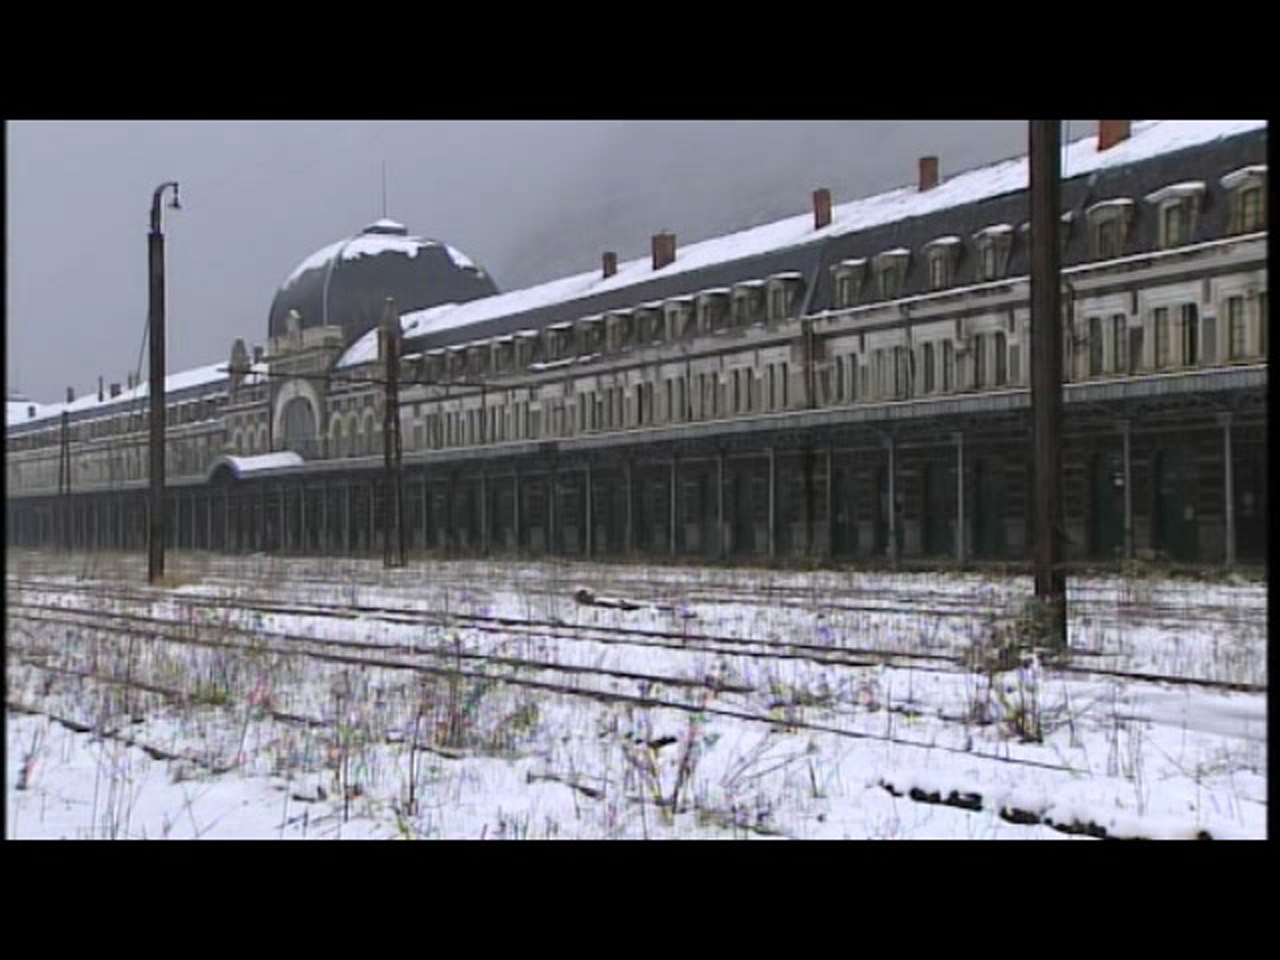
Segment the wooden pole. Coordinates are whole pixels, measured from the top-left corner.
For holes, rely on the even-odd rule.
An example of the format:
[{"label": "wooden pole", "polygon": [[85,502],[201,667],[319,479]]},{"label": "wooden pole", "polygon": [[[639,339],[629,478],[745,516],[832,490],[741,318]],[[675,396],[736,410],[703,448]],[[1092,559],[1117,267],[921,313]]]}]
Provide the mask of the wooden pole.
[{"label": "wooden pole", "polygon": [[1060,193],[1060,120],[1034,121],[1030,121],[1031,291],[1032,323],[1032,390],[1034,474],[1034,563],[1035,595],[1044,618],[1044,641],[1053,648],[1066,649],[1065,577],[1060,567],[1062,516],[1060,496],[1061,462],[1062,344],[1060,294],[1059,201]]}]

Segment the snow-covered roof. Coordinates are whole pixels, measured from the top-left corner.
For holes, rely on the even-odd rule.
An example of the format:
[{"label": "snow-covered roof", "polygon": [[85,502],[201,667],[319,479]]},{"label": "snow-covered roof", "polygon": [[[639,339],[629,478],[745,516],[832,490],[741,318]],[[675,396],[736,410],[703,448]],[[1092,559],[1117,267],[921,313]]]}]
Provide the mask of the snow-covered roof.
[{"label": "snow-covered roof", "polygon": [[881,252],[877,255],[877,259],[903,258],[910,256],[910,250],[906,248],[898,247]]},{"label": "snow-covered roof", "polygon": [[1134,200],[1127,198],[1113,198],[1098,202],[1090,206],[1086,211],[1086,215],[1091,216],[1102,211],[1114,209],[1116,210],[1133,208]]},{"label": "snow-covered roof", "polygon": [[989,237],[1005,235],[1013,232],[1013,227],[1009,224],[1003,223],[988,226],[978,231],[973,235],[976,237]]},{"label": "snow-covered roof", "polygon": [[[666,277],[812,243],[1026,189],[1028,185],[1028,159],[1025,155],[956,174],[923,193],[913,184],[834,206],[831,225],[815,231],[810,210],[794,217],[684,246],[674,261],[655,272],[648,256],[620,263],[615,275],[605,278],[598,269],[454,306],[432,308],[402,316],[405,336],[423,336],[471,324],[517,315],[634,286],[659,276]],[[1267,127],[1265,120],[1171,120],[1133,123],[1130,138],[1104,151],[1097,150],[1098,138],[1090,135],[1065,146],[1061,177],[1067,179]],[[343,367],[368,360],[362,348],[366,334],[338,363]]]},{"label": "snow-covered roof", "polygon": [[949,235],[936,238],[928,242],[925,247],[941,247],[958,245],[962,242],[960,237],[953,235]]},{"label": "snow-covered roof", "polygon": [[1187,181],[1166,186],[1147,195],[1144,199],[1147,203],[1157,204],[1169,199],[1182,198],[1202,195],[1205,189],[1205,181]]},{"label": "snow-covered roof", "polygon": [[865,266],[867,262],[867,258],[861,257],[859,258],[848,258],[840,261],[836,266],[839,268],[852,268]]},{"label": "snow-covered roof", "polygon": [[291,272],[282,285],[287,287],[308,271],[320,268],[331,261],[348,241],[345,239],[331,244],[317,251],[305,259]]},{"label": "snow-covered roof", "polygon": [[301,466],[304,462],[303,458],[294,451],[279,452],[245,457],[224,455],[214,462],[209,471],[210,476],[222,465],[228,465],[236,477],[255,474],[265,471]]},{"label": "snow-covered roof", "polygon": [[6,400],[5,422],[7,426],[17,424],[40,417],[41,405],[29,400]]},{"label": "snow-covered roof", "polygon": [[409,235],[407,227],[397,221],[384,218],[371,224],[354,236],[330,244],[305,259],[291,272],[282,285],[282,289],[291,285],[305,273],[331,266],[337,260],[349,261],[390,252],[399,253],[411,258],[416,257],[421,249],[442,247],[458,268],[480,271],[476,264],[459,249],[432,239]]},{"label": "snow-covered roof", "polygon": [[[149,396],[149,382],[145,382],[129,390],[124,390],[116,397],[107,396],[99,401],[96,391],[89,393],[70,402],[37,405],[36,417],[28,419],[24,408],[21,419],[16,420],[9,418],[7,409],[6,424],[34,422],[59,417],[64,411],[70,414],[99,409],[105,414],[111,412],[108,408],[132,402]],[[166,395],[227,380],[227,363],[223,361],[168,375],[165,381]],[[259,375],[266,374],[266,364],[259,363],[252,366],[253,372]]]},{"label": "snow-covered roof", "polygon": [[416,257],[420,249],[425,246],[437,246],[434,242],[407,237],[376,234],[356,236],[344,246],[341,253],[341,260],[352,260],[365,256],[374,256],[387,252],[399,252],[411,258]]},{"label": "snow-covered roof", "polygon": [[478,269],[472,260],[459,250],[447,244],[443,244],[450,257],[457,266],[461,268]]},{"label": "snow-covered roof", "polygon": [[1224,175],[1220,180],[1220,185],[1226,189],[1235,189],[1247,181],[1265,177],[1267,173],[1267,164],[1255,164],[1243,167]]}]

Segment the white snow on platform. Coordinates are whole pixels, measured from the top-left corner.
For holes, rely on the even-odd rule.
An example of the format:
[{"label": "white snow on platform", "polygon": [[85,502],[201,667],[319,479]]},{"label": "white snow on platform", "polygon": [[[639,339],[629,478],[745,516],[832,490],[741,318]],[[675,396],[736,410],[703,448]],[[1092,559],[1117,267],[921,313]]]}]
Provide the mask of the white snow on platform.
[{"label": "white snow on platform", "polygon": [[[206,557],[187,570],[179,553],[171,565],[178,582],[146,600],[101,596],[101,613],[178,615],[183,637],[216,644],[151,646],[128,663],[133,677],[190,690],[190,698],[135,701],[133,722],[121,714],[119,687],[38,669],[106,670],[113,661],[107,632],[27,622],[9,650],[9,699],[94,727],[97,733],[76,733],[42,716],[8,715],[6,821],[10,837],[701,837],[1062,839],[1070,829],[1152,838],[1264,838],[1267,812],[1266,584],[1073,578],[1070,673],[1038,660],[990,676],[958,662],[990,626],[984,614],[1013,610],[1030,592],[1028,579],[965,574],[802,573],[541,563],[435,562],[386,573],[373,561]],[[137,567],[92,569],[20,552],[9,559],[8,605],[37,601],[70,610],[86,601],[82,588],[122,580],[119,593],[141,590]],[[461,670],[447,677],[278,656],[269,647],[302,638],[344,641],[343,658],[373,656]],[[1253,682],[1252,692],[1088,672],[1093,668]],[[1041,727],[1042,742],[1017,735],[1030,717]],[[216,609],[183,606],[196,598],[226,600]],[[252,640],[243,656],[223,644]],[[189,760],[154,759],[156,749]],[[405,807],[411,781],[417,806]]]}]

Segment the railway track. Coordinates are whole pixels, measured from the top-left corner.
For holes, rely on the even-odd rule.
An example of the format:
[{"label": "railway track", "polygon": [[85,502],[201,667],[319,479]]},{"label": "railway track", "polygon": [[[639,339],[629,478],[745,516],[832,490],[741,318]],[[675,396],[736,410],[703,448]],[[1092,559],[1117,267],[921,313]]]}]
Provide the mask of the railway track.
[{"label": "railway track", "polygon": [[[975,601],[971,593],[932,589],[926,584],[912,585],[910,603],[885,594],[884,585],[834,584],[806,585],[769,582],[746,586],[740,581],[699,579],[693,582],[622,576],[609,571],[610,591],[653,606],[736,605],[760,606],[837,614],[869,614],[969,620],[981,618],[999,621],[1017,620],[1021,615],[1016,606],[1026,597],[1019,594]],[[1198,623],[1247,626],[1265,625],[1266,606],[1243,606],[1233,602],[1207,603],[1198,598],[1195,604],[1118,596],[1116,587],[1083,582],[1071,586],[1069,596],[1075,616],[1097,623],[1126,626],[1141,622],[1184,625]],[[401,590],[425,583],[435,590],[456,590],[463,595],[477,591],[477,575],[442,576],[434,572],[428,581],[406,577],[342,576],[341,580],[290,571],[285,580],[293,587],[310,587],[332,594],[336,586],[350,590],[366,589]],[[561,598],[572,592],[573,569],[562,578],[535,577],[509,580],[508,586],[530,597]],[[247,576],[210,573],[198,576],[199,586],[244,589]],[[48,584],[30,577],[6,575],[6,583],[21,587]]]},{"label": "railway track", "polygon": [[[7,577],[10,664],[26,672],[32,693],[40,675],[63,677],[85,686],[56,689],[84,690],[85,707],[95,702],[97,688],[135,691],[171,703],[189,702],[191,694],[147,669],[156,661],[146,661],[135,676],[116,655],[90,665],[66,639],[68,630],[84,636],[85,646],[102,638],[116,641],[107,649],[123,654],[122,637],[135,637],[152,644],[272,655],[332,667],[457,679],[605,703],[730,719],[768,728],[961,755],[977,763],[1039,769],[1065,781],[1086,774],[1064,757],[1044,756],[1034,747],[1001,743],[977,749],[946,732],[973,721],[954,712],[921,712],[909,695],[883,698],[875,722],[865,707],[851,703],[771,702],[760,684],[737,683],[678,669],[665,672],[609,668],[571,661],[575,644],[598,644],[664,651],[664,668],[681,662],[681,656],[807,661],[836,676],[881,667],[905,668],[933,675],[968,672],[955,650],[914,651],[808,643],[794,638],[728,636],[694,629],[699,620],[674,630],[597,621],[595,609],[583,610],[583,623],[552,616],[501,616],[450,609],[393,595],[401,585],[381,581],[369,585],[389,595],[352,603],[317,596],[284,600],[262,595],[224,596],[101,582],[71,582],[19,575]],[[1046,672],[1263,693],[1267,686],[1066,663]],[[278,702],[254,714],[282,724],[311,728],[334,727],[334,719],[309,714],[306,703]],[[150,726],[130,732],[126,718],[120,736],[157,757],[201,763],[201,757],[143,741]],[[494,641],[552,645],[548,659],[483,648]],[[373,742],[405,743],[400,723],[370,732]],[[254,704],[239,676],[231,682],[227,706]],[[360,639],[319,634],[347,630],[359,620],[387,626],[381,634],[362,624]],[[420,749],[455,759],[469,753],[415,741]],[[77,706],[58,720],[90,730]],[[40,704],[10,697],[10,708],[45,713]],[[894,714],[927,721],[923,729],[892,721]],[[244,583],[229,577],[204,579],[203,586]],[[209,769],[226,770],[226,758],[203,759]],[[471,643],[464,647],[439,641],[459,633]],[[563,583],[545,592],[569,604]],[[432,632],[432,640],[403,636],[421,627]],[[601,618],[626,620],[625,614],[606,611]],[[940,605],[961,603],[940,593]]]},{"label": "railway track", "polygon": [[[896,745],[956,753],[972,758],[1073,774],[1081,772],[1067,765],[965,748],[817,722],[793,715],[783,718],[765,713],[756,713],[714,702],[710,696],[742,691],[707,682],[660,676],[649,681],[653,688],[647,693],[582,687],[582,685],[455,666],[441,666],[409,660],[362,656],[331,651],[335,647],[346,650],[356,646],[369,651],[370,645],[352,641],[330,641],[304,637],[297,638],[301,643],[328,645],[330,650],[307,650],[298,643],[262,646],[206,640],[179,635],[185,622],[133,616],[130,620],[147,619],[176,628],[171,630],[151,626],[147,631],[151,639],[193,647],[274,653],[329,664],[382,669],[484,681],[610,703],[627,703],[647,709],[665,709],[727,718],[791,730],[826,733],[846,739],[880,741]],[[663,686],[700,690],[704,695],[694,700],[672,700],[653,694]],[[62,625],[87,625],[85,620],[37,613],[21,616],[29,622],[46,622]],[[39,647],[10,648],[10,655],[21,653],[36,670],[48,665],[38,660],[44,652]],[[536,662],[531,665],[538,671],[571,673],[580,672],[571,667]],[[484,654],[472,659],[482,662],[494,659]],[[128,678],[113,677],[116,682],[135,683]],[[110,630],[99,625],[95,629]]]},{"label": "railway track", "polygon": [[[800,660],[836,667],[907,666],[923,671],[953,672],[962,666],[962,653],[916,651],[845,645],[817,644],[771,638],[764,640],[683,630],[679,631],[585,623],[571,624],[559,619],[482,615],[422,606],[392,607],[382,604],[325,603],[312,600],[302,603],[220,596],[214,597],[111,586],[71,585],[15,580],[26,591],[63,595],[73,593],[116,603],[152,603],[160,601],[189,609],[230,610],[272,615],[347,620],[359,618],[390,624],[435,627],[464,627],[482,634],[529,638],[535,640],[590,642],[775,660]],[[1266,685],[1211,678],[1068,664],[1054,665],[1055,672],[1249,692],[1266,692]],[[31,603],[24,599],[10,598],[14,610],[66,611],[88,617],[113,614],[107,609]],[[256,628],[258,633],[317,643],[317,638]],[[382,647],[390,650],[422,652],[420,647],[402,644]],[[332,641],[363,649],[379,645],[363,641]],[[656,676],[635,675],[651,682],[677,682]],[[541,662],[511,660],[512,665],[527,667]],[[120,614],[142,623],[137,614]],[[574,667],[586,673],[592,668]]]}]

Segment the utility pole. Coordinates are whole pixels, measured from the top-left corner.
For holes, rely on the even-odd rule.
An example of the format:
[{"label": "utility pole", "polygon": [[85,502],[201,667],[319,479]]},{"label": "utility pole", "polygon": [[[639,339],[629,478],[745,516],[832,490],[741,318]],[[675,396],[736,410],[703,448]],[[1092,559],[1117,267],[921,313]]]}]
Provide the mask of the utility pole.
[{"label": "utility pole", "polygon": [[1038,613],[1043,616],[1041,637],[1048,646],[1065,651],[1067,645],[1065,579],[1060,565],[1062,521],[1060,494],[1061,460],[1062,348],[1060,286],[1059,212],[1061,161],[1060,139],[1061,120],[1035,121],[1030,121],[1029,153],[1031,224],[1032,389],[1034,467],[1034,582]]},{"label": "utility pole", "polygon": [[166,525],[164,504],[166,403],[165,390],[165,302],[164,237],[161,231],[161,200],[166,189],[173,188],[172,209],[180,209],[178,182],[166,182],[157,187],[153,194],[148,241],[149,257],[149,292],[150,420],[149,454],[150,460],[150,517],[148,535],[148,579],[153,585],[163,579]]},{"label": "utility pole", "polygon": [[59,479],[58,483],[60,524],[61,528],[58,543],[64,549],[70,550],[71,480],[71,468],[69,442],[69,413],[65,410],[61,412],[60,423]]},{"label": "utility pole", "polygon": [[379,334],[385,366],[384,387],[384,505],[383,522],[384,544],[384,568],[401,567],[406,565],[404,542],[403,520],[400,419],[398,412],[399,322],[394,299],[388,296],[382,325]]}]

